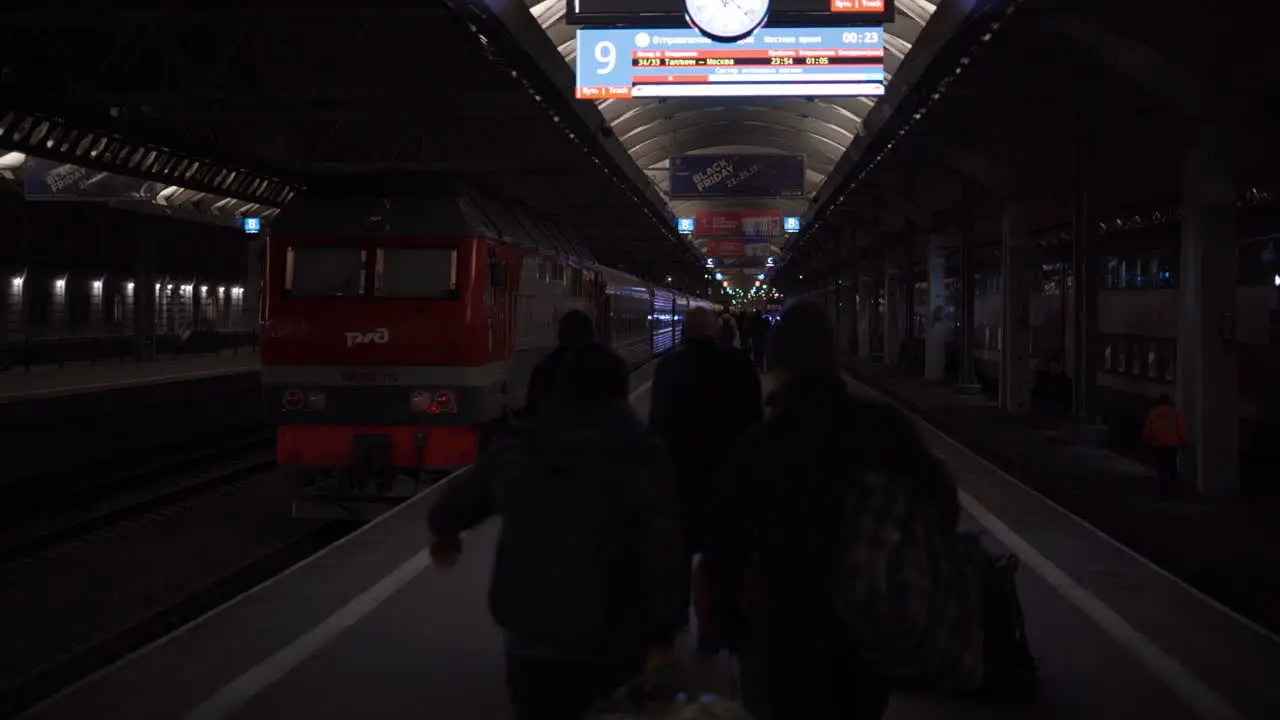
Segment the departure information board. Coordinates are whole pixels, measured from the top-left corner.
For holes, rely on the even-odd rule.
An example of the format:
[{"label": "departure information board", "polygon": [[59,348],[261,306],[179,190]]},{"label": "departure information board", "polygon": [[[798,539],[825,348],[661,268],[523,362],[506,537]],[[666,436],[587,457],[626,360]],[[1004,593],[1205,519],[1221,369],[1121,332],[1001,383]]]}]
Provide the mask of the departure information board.
[{"label": "departure information board", "polygon": [[780,28],[763,28],[750,37],[734,43],[716,43],[692,29],[578,29],[576,98],[590,100],[673,97],[881,96],[885,91],[884,32],[879,27],[835,28]]}]

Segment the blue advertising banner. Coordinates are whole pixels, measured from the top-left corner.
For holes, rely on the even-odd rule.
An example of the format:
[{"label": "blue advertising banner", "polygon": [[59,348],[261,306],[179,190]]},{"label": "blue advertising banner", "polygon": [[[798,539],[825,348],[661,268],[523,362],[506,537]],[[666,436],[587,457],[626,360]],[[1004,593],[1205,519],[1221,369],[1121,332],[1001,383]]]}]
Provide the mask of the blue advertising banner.
[{"label": "blue advertising banner", "polygon": [[670,159],[669,174],[669,189],[671,198],[763,198],[800,197],[804,195],[805,164],[803,155],[776,155],[754,154],[731,155],[709,154],[675,156]]},{"label": "blue advertising banner", "polygon": [[28,156],[25,163],[24,187],[26,198],[30,200],[122,200],[153,199],[165,188],[167,184],[107,173],[57,161],[36,158]]}]

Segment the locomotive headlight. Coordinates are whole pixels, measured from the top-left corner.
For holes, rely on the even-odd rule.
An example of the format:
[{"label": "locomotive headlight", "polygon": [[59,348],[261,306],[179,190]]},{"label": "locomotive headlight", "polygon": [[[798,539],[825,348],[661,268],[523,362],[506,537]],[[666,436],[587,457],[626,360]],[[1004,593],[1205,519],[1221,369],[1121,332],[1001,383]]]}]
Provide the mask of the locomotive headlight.
[{"label": "locomotive headlight", "polygon": [[285,391],[282,397],[282,405],[285,410],[321,410],[325,408],[326,402],[326,394],[320,390],[310,390],[290,389]]},{"label": "locomotive headlight", "polygon": [[295,389],[291,389],[285,391],[282,397],[282,404],[285,410],[297,410],[304,407],[306,400],[304,393],[300,390]]},{"label": "locomotive headlight", "polygon": [[433,394],[425,390],[415,390],[410,393],[409,404],[409,408],[411,412],[429,412],[433,399]]},{"label": "locomotive headlight", "polygon": [[456,413],[457,409],[455,399],[453,393],[442,391],[436,393],[430,411],[434,413],[449,414]]},{"label": "locomotive headlight", "polygon": [[422,412],[432,414],[453,414],[457,412],[457,407],[454,393],[447,391],[438,391],[416,390],[410,393],[410,401],[409,406],[410,412]]}]

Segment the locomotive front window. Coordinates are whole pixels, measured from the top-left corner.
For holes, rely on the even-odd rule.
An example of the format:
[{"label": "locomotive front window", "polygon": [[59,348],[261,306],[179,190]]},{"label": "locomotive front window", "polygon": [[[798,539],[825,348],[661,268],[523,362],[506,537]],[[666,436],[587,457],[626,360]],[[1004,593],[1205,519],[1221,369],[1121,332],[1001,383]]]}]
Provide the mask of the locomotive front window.
[{"label": "locomotive front window", "polygon": [[384,247],[378,249],[374,277],[375,295],[379,297],[396,298],[418,298],[443,299],[456,297],[458,289],[458,252],[456,248],[424,247]]},{"label": "locomotive front window", "polygon": [[285,267],[284,291],[287,296],[313,298],[359,297],[363,295],[365,286],[367,250],[356,247],[299,246],[287,248]]}]

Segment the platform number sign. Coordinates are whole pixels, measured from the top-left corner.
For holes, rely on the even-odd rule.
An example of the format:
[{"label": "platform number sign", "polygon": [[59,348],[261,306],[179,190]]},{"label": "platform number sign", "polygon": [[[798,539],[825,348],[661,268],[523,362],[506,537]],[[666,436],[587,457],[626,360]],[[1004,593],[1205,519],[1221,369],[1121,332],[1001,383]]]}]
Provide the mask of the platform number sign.
[{"label": "platform number sign", "polygon": [[261,230],[261,218],[255,217],[247,217],[243,219],[243,229],[246,234],[258,234]]},{"label": "platform number sign", "polygon": [[677,218],[677,229],[679,233],[686,234],[692,234],[695,230],[695,218],[680,217],[682,218]]},{"label": "platform number sign", "polygon": [[801,228],[801,221],[800,217],[794,216],[786,216],[783,221],[784,231],[789,233],[794,232],[799,232]]}]

